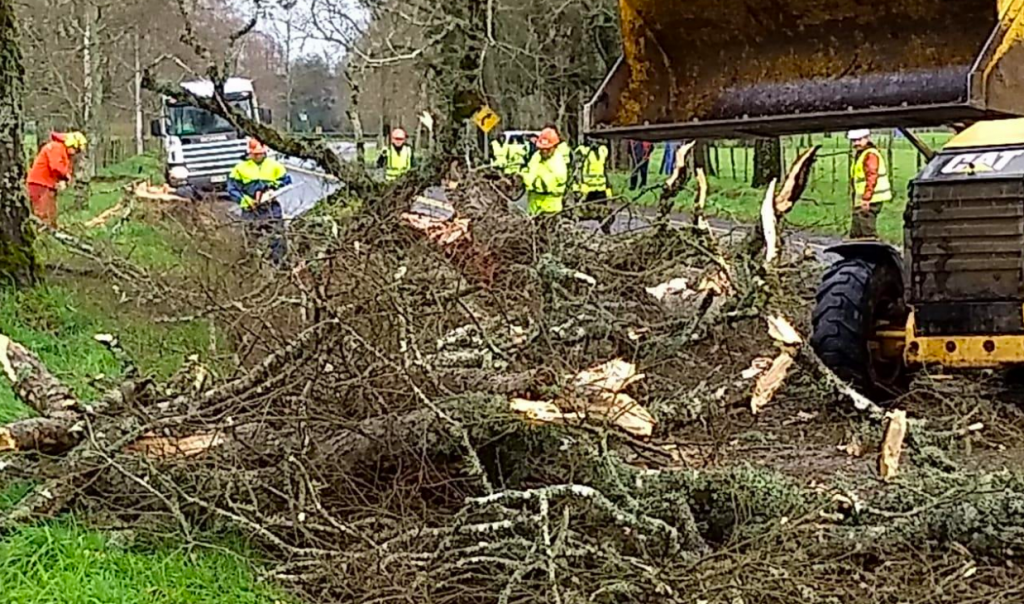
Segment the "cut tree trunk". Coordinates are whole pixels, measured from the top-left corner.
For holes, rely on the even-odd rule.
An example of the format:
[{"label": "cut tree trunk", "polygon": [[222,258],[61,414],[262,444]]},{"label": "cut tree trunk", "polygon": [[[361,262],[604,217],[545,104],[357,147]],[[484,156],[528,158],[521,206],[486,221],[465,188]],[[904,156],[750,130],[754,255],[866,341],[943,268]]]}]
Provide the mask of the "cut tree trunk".
[{"label": "cut tree trunk", "polygon": [[754,171],[751,186],[757,188],[766,187],[773,179],[782,180],[782,153],[781,140],[777,138],[762,138],[755,141]]},{"label": "cut tree trunk", "polygon": [[35,231],[29,220],[30,212],[24,189],[24,165],[22,129],[24,70],[19,43],[19,35],[13,0],[0,0],[0,79],[0,161],[0,278],[24,285],[35,281],[37,277],[37,264],[33,249]]}]

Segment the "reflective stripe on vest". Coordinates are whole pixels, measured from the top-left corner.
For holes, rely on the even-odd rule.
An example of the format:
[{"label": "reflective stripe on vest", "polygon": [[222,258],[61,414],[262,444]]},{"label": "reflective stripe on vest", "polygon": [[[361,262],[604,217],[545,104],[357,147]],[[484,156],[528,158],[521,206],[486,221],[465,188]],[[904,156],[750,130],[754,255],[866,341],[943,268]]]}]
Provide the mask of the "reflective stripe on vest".
[{"label": "reflective stripe on vest", "polygon": [[526,160],[527,154],[527,150],[526,145],[518,143],[512,143],[506,146],[507,161],[505,173],[512,174],[516,174],[521,171]]},{"label": "reflective stripe on vest", "polygon": [[392,181],[397,179],[410,170],[411,167],[412,153],[411,147],[405,146],[398,152],[393,145],[387,148],[386,180]]},{"label": "reflective stripe on vest", "polygon": [[881,153],[877,148],[871,147],[861,153],[852,166],[851,173],[856,195],[855,203],[860,203],[867,188],[867,177],[865,171],[865,163],[869,154],[874,154],[878,159],[878,179],[870,203],[881,203],[893,200],[891,184],[888,174],[887,165]]},{"label": "reflective stripe on vest", "polygon": [[538,151],[532,158],[524,176],[524,184],[530,192],[548,195],[561,196],[565,194],[568,178],[568,167],[563,156],[557,152],[553,153],[546,161]]},{"label": "reflective stripe on vest", "polygon": [[274,183],[284,178],[287,172],[285,167],[278,162],[270,158],[266,158],[259,164],[252,160],[246,160],[236,165],[230,174],[230,178],[238,181],[244,185],[252,182],[259,181],[270,183]]}]

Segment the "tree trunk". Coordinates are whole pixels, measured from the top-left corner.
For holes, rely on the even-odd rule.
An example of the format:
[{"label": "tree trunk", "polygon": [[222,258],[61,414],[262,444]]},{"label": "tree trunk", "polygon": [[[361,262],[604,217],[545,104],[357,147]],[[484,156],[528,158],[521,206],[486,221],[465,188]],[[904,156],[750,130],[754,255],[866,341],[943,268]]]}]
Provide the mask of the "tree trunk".
[{"label": "tree trunk", "polygon": [[774,179],[781,179],[782,173],[782,155],[781,138],[758,138],[755,143],[754,171],[751,186],[756,188],[765,187]]},{"label": "tree trunk", "polygon": [[92,0],[84,3],[82,20],[83,42],[83,94],[82,98],[84,127],[90,143],[83,157],[81,169],[82,183],[86,185],[96,172],[97,166],[97,155],[101,152],[102,144],[100,132],[102,123],[102,86],[100,49],[98,42],[98,28],[100,24],[100,7]]},{"label": "tree trunk", "polygon": [[145,153],[144,132],[144,124],[142,91],[142,87],[141,44],[140,38],[137,29],[133,37],[134,65],[134,102],[135,124],[135,151],[136,155],[141,155]]},{"label": "tree trunk", "polygon": [[707,176],[716,176],[713,164],[711,160],[711,154],[712,144],[700,138],[696,143],[693,154],[695,168],[702,168]]},{"label": "tree trunk", "polygon": [[0,278],[11,280],[22,285],[33,282],[37,275],[37,265],[32,245],[35,238],[35,232],[29,220],[30,213],[24,190],[24,153],[22,137],[22,102],[24,83],[24,70],[20,49],[18,44],[19,36],[13,0],[0,0],[0,83]]}]

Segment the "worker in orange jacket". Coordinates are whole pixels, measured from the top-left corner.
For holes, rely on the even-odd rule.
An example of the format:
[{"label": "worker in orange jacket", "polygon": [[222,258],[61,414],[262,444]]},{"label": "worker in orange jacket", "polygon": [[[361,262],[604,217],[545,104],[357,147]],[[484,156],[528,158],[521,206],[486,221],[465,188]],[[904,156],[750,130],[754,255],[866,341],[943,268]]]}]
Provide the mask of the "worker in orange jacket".
[{"label": "worker in orange jacket", "polygon": [[65,187],[73,173],[72,157],[84,149],[87,143],[86,137],[81,132],[70,132],[66,133],[52,133],[50,142],[43,146],[28,173],[27,182],[27,190],[34,214],[51,228],[57,228],[57,192]]}]

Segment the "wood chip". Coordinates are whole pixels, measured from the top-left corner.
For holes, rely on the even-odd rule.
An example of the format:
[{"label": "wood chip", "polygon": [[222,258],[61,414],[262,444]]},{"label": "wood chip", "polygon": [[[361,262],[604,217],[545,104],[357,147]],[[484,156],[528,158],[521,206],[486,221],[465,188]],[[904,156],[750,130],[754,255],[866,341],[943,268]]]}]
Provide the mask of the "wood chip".
[{"label": "wood chip", "polygon": [[645,374],[638,374],[636,365],[617,358],[608,362],[580,372],[572,378],[572,384],[578,392],[618,394],[634,383],[644,378]]},{"label": "wood chip", "polygon": [[659,301],[661,301],[670,296],[692,294],[693,292],[689,287],[688,281],[684,278],[676,278],[653,287],[645,288],[648,293]]},{"label": "wood chip", "polygon": [[891,480],[898,474],[900,458],[907,429],[907,421],[906,412],[902,410],[893,410],[886,414],[888,422],[879,458],[878,468],[880,476],[885,480]]},{"label": "wood chip", "polygon": [[758,357],[753,360],[750,367],[741,372],[741,377],[745,380],[749,380],[753,379],[771,367],[773,359],[768,357]]},{"label": "wood chip", "polygon": [[564,414],[559,407],[552,401],[533,401],[526,399],[517,398],[510,401],[510,409],[514,412],[525,416],[527,420],[539,423],[564,423],[572,419],[581,420],[581,416],[575,413]]},{"label": "wood chip", "polygon": [[774,359],[769,370],[761,375],[756,382],[753,395],[751,399],[751,412],[756,415],[770,402],[776,393],[782,386],[787,375],[794,362],[794,358],[788,353],[784,352]]},{"label": "wood chip", "polygon": [[600,397],[590,404],[586,410],[586,415],[600,417],[639,437],[648,438],[652,435],[656,420],[645,407],[627,394],[618,394]]},{"label": "wood chip", "polygon": [[765,318],[768,324],[769,335],[775,340],[788,346],[800,346],[804,343],[799,333],[791,324],[787,319],[779,316],[770,316]]}]

